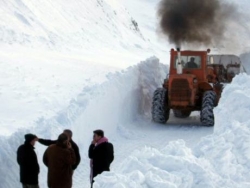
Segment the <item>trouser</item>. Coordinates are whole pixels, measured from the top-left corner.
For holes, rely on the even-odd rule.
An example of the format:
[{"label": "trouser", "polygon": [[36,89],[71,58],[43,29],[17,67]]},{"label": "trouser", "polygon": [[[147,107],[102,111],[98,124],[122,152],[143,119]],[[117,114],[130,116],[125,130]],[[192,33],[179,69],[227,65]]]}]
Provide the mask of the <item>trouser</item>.
[{"label": "trouser", "polygon": [[23,186],[23,188],[39,188],[39,185],[32,185],[26,184],[22,184]]}]

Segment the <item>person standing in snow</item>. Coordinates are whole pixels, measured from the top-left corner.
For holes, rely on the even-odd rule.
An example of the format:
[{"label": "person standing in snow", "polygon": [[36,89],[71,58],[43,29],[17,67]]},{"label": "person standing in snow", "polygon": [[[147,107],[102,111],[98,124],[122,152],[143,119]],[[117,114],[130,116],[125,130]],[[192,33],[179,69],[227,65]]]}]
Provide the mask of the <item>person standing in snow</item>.
[{"label": "person standing in snow", "polygon": [[91,170],[90,181],[91,179],[91,188],[93,185],[93,178],[100,174],[104,171],[110,171],[110,165],[113,161],[114,160],[114,156],[113,145],[110,143],[109,143],[107,138],[105,137],[104,136],[104,132],[101,130],[96,130],[92,133],[94,133],[93,140],[89,148],[89,154]]},{"label": "person standing in snow", "polygon": [[[79,153],[79,148],[75,142],[74,142],[72,138],[73,134],[71,130],[67,129],[62,132],[67,135],[69,139],[69,141],[71,145],[73,150],[74,150],[76,158],[76,162],[72,167],[73,171],[74,169],[75,171],[78,166],[81,160],[80,151]],[[57,140],[48,140],[39,138],[38,141],[40,143],[44,145],[49,146],[53,144],[56,144],[57,142]]]},{"label": "person standing in snow", "polygon": [[17,161],[20,167],[20,181],[22,184],[23,188],[39,188],[38,181],[38,176],[40,171],[36,153],[35,154],[34,147],[35,143],[38,139],[36,135],[31,134],[27,134],[23,137],[25,137],[25,141],[23,145],[19,146],[18,150],[17,151]]},{"label": "person standing in snow", "polygon": [[63,134],[60,134],[56,143],[57,144],[53,144],[48,147],[44,154],[43,159],[44,164],[48,167],[48,178],[47,182],[49,188],[71,188],[72,186],[72,181],[73,171],[72,166],[76,163],[76,159],[74,151],[71,146],[70,142],[67,135],[62,133]]}]

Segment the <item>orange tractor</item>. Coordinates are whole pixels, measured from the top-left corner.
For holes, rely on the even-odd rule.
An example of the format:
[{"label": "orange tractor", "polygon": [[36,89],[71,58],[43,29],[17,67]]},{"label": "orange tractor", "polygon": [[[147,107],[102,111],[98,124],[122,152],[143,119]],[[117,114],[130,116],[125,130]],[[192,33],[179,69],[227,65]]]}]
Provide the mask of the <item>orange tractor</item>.
[{"label": "orange tractor", "polygon": [[183,51],[171,49],[170,70],[167,79],[164,80],[163,87],[158,89],[154,92],[152,108],[152,120],[158,123],[165,123],[169,120],[170,110],[172,109],[175,117],[181,118],[185,118],[189,117],[192,111],[200,111],[200,120],[203,126],[214,126],[214,119],[213,108],[218,104],[222,91],[224,83],[230,83],[235,75],[242,71],[240,60],[237,56],[231,55],[209,55],[210,50],[204,51]]}]

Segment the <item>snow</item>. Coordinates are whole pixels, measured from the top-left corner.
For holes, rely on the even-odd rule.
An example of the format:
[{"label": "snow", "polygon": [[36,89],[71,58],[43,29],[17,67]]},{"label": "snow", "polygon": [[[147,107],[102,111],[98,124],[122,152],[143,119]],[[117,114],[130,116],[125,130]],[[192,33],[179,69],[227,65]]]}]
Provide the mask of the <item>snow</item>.
[{"label": "snow", "polygon": [[[56,139],[65,127],[74,131],[73,139],[80,147],[82,162],[74,174],[73,188],[89,187],[89,161],[87,153],[93,130],[99,128],[103,129],[106,135],[115,146],[115,160],[111,167],[111,172],[106,172],[96,178],[95,187],[121,188],[134,187],[139,188],[164,187],[226,187],[249,187],[250,167],[249,131],[248,113],[250,108],[249,97],[250,76],[243,74],[234,79],[232,84],[226,86],[220,104],[215,110],[216,123],[214,128],[202,127],[199,121],[199,114],[195,112],[185,120],[177,120],[172,116],[168,125],[161,125],[153,123],[150,115],[152,95],[156,88],[160,87],[167,74],[170,45],[156,34],[157,24],[156,9],[158,0],[119,0],[90,0],[78,1],[74,0],[69,2],[57,0],[42,1],[16,0],[5,0],[0,2],[0,11],[4,16],[0,17],[0,102],[2,107],[0,111],[0,146],[0,188],[12,188],[20,186],[19,177],[19,168],[16,161],[16,149],[24,140],[23,135],[29,132],[36,134],[41,138]],[[239,4],[240,10],[245,13],[244,18],[230,24],[232,28],[224,35],[231,36],[232,40],[225,41],[225,45],[217,50],[238,55],[248,51],[249,28],[247,11],[250,2],[230,0]],[[40,187],[46,187],[47,170],[42,162],[42,157],[46,147],[36,144],[36,150],[41,170],[40,177]],[[132,24],[132,20],[138,22],[138,29]],[[245,56],[244,62],[248,63],[248,56]],[[140,60],[150,58],[140,63]]]},{"label": "snow", "polygon": [[189,148],[183,139],[173,141],[166,145],[163,144],[157,147],[148,145],[135,151],[128,157],[116,168],[111,172],[106,172],[96,178],[96,183],[94,187],[98,188],[113,187],[139,187],[163,187],[205,187],[209,188],[214,187],[219,187],[232,188],[237,187],[246,188],[250,186],[249,176],[250,178],[250,136],[249,117],[248,117],[250,106],[250,75],[242,74],[234,78],[233,82],[224,89],[219,105],[214,109],[215,117],[215,124],[213,134],[201,138],[201,141]]},{"label": "snow", "polygon": [[[45,2],[42,1],[14,0],[0,2],[1,7],[0,10],[4,16],[0,18],[0,93],[0,102],[5,107],[0,110],[1,119],[0,124],[1,130],[0,135],[9,136],[20,128],[27,127],[34,127],[40,118],[49,118],[54,116],[61,110],[66,108],[69,104],[71,99],[74,99],[81,91],[84,86],[89,85],[99,84],[106,80],[105,75],[110,72],[118,71],[137,64],[138,62],[151,56],[157,56],[163,63],[167,63],[169,58],[169,49],[171,48],[163,38],[160,38],[157,32],[157,22],[156,11],[159,0],[151,1],[140,0],[136,1],[115,1],[111,0],[81,1],[74,1],[67,3],[58,0]],[[240,6],[243,12],[248,3],[243,0]],[[136,30],[132,23],[132,19],[138,22],[139,30]],[[143,7],[141,11],[137,11],[137,7]],[[247,40],[247,35],[243,38]]]},{"label": "snow", "polygon": [[[111,42],[107,47],[111,47],[111,44],[115,45],[121,41],[113,40],[117,37],[125,37],[129,35],[126,32],[130,25],[129,17],[122,6],[119,6],[115,9],[112,8],[108,2],[100,0],[96,1],[74,1],[70,2],[54,1],[50,1],[44,2],[39,0],[35,1],[20,0],[18,1],[11,0],[9,1],[1,1],[1,7],[6,7],[1,9],[5,16],[1,18],[1,32],[2,30],[1,40],[10,43],[18,43],[27,46],[36,44],[42,47],[48,47],[65,50],[65,44],[67,51],[72,47],[83,49],[85,47],[94,48],[97,43],[100,44],[104,41],[102,48],[107,44],[107,40]],[[133,39],[137,41],[141,40],[134,35],[130,35],[130,37],[134,36]],[[103,31],[102,35],[97,35],[101,29]],[[108,28],[112,23],[113,27]],[[108,29],[103,30],[104,26]],[[118,11],[116,15],[115,11]],[[16,29],[18,24],[18,30]],[[93,46],[87,46],[92,44]]]},{"label": "snow", "polygon": [[249,74],[250,73],[250,69],[249,62],[250,64],[250,60],[249,56],[250,58],[250,53],[248,52],[241,54],[240,57],[242,64],[247,74],[248,73]]},{"label": "snow", "polygon": [[133,155],[128,158],[124,161],[120,167],[122,174],[117,174],[114,172],[106,173],[96,178],[96,184],[94,187],[156,187],[162,188],[169,187],[173,188],[178,187],[212,187],[211,184],[205,182],[206,178],[209,174],[204,169],[200,167],[203,161],[201,160],[197,160],[192,154],[191,150],[186,147],[184,141],[180,140],[178,141],[170,142],[166,147],[161,150],[153,149],[155,148],[146,147],[143,149],[134,152]]},{"label": "snow", "polygon": [[0,109],[1,119],[0,123],[1,129],[1,135],[9,135],[16,131],[16,128],[28,127],[32,127],[38,119],[44,117],[49,118],[55,116],[58,111],[67,107],[71,99],[80,92],[85,85],[91,85],[97,83],[103,83],[106,79],[106,74],[120,69],[117,68],[106,66],[97,63],[89,62],[74,58],[65,56],[63,57],[57,56],[55,60],[54,54],[47,57],[32,55],[22,53],[22,57],[18,56],[15,58],[10,59],[7,54],[1,56],[0,65],[0,73],[1,77],[0,82],[0,104],[5,107]]},{"label": "snow", "polygon": [[[69,106],[52,117],[47,119],[45,117],[40,119],[36,122],[36,126],[28,129],[21,129],[9,137],[0,137],[0,141],[6,145],[0,149],[0,158],[1,164],[6,164],[0,168],[0,181],[3,188],[13,187],[18,185],[18,168],[15,157],[16,148],[23,142],[23,135],[28,132],[36,133],[39,137],[56,139],[58,134],[65,128],[70,128],[75,133],[73,137],[79,146],[82,157],[82,162],[77,170],[74,174],[74,187],[80,187],[89,184],[89,170],[87,154],[88,147],[92,137],[92,130],[99,128],[104,129],[106,134],[115,147],[115,161],[111,168],[117,168],[119,164],[123,161],[124,156],[128,156],[134,151],[146,145],[150,145],[157,148],[160,144],[167,145],[169,141],[174,140],[178,137],[186,140],[189,145],[194,145],[201,137],[212,133],[212,128],[207,128],[197,127],[193,125],[182,126],[177,124],[167,127],[150,122],[150,106],[154,89],[161,86],[162,81],[166,76],[167,66],[159,63],[159,59],[153,57],[135,66],[127,68],[127,70],[114,73],[107,75],[106,81],[101,84],[85,87],[76,98],[71,100]],[[41,167],[40,180],[41,187],[46,187],[46,169],[42,162],[42,156],[46,147],[36,144],[37,153]],[[194,116],[189,119],[199,125],[198,117]],[[8,167],[8,173],[4,173],[7,167]],[[11,160],[5,161],[6,157]],[[12,182],[8,182],[11,178]]]},{"label": "snow", "polygon": [[60,111],[68,106],[71,100],[75,98],[86,85],[90,86],[103,83],[106,79],[106,74],[121,70],[136,64],[143,59],[159,54],[154,44],[144,40],[142,33],[136,30],[132,23],[130,14],[121,3],[114,1],[104,1],[100,0],[92,1],[73,1],[69,3],[56,0],[44,2],[43,1],[13,0],[0,2],[0,10],[3,15],[0,20],[0,102],[4,108],[1,108],[0,113],[1,118],[0,123],[1,130],[0,135],[9,136],[21,128],[26,127],[34,127],[39,119],[53,117]]}]

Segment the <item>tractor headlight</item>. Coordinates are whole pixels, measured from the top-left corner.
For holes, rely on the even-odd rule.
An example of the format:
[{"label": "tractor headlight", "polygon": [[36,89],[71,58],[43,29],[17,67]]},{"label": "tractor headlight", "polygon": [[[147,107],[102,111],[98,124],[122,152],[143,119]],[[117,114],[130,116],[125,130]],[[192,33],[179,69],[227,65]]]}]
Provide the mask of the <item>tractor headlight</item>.
[{"label": "tractor headlight", "polygon": [[193,80],[194,85],[195,84],[199,81],[195,78]]}]

